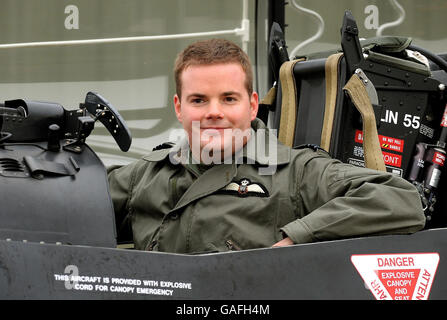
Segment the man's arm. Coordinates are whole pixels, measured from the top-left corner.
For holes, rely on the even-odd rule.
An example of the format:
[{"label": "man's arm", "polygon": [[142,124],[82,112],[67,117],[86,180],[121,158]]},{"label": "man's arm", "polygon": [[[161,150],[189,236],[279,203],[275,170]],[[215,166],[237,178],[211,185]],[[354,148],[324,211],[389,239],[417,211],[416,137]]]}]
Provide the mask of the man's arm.
[{"label": "man's arm", "polygon": [[[405,180],[392,174],[352,166],[330,158],[323,152],[319,151],[305,163],[302,169],[298,169],[296,188],[299,210],[305,213],[302,217],[284,226],[282,230],[294,243],[298,243],[345,238],[365,235],[406,234],[415,232],[422,229],[426,223],[419,195],[415,187]],[[277,245],[289,242],[287,237]]]},{"label": "man's arm", "polygon": [[112,166],[107,169],[110,193],[114,207],[116,224],[118,236],[118,241],[124,241],[132,239],[130,219],[129,220],[128,204],[132,190],[132,177],[136,163],[133,163],[126,166]]}]

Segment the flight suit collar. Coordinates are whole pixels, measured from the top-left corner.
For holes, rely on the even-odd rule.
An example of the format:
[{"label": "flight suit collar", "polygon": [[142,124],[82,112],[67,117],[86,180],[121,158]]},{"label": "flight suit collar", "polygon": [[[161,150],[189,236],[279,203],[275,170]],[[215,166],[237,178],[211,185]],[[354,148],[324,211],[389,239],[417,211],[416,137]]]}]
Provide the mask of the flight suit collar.
[{"label": "flight suit collar", "polygon": [[191,186],[187,190],[179,200],[175,206],[172,211],[177,210],[183,207],[196,200],[213,193],[223,188],[231,182],[237,173],[237,168],[236,164],[224,164],[220,165],[216,165],[207,170],[195,180]]},{"label": "flight suit collar", "polygon": [[[286,164],[290,162],[290,149],[279,142],[274,134],[274,130],[268,129],[260,119],[256,118],[251,124],[254,134],[244,147],[241,152],[238,153],[240,158],[241,153],[245,158],[264,166],[270,166]],[[275,148],[269,148],[270,144],[274,144]],[[258,146],[264,148],[264,150],[259,150]],[[269,154],[271,150],[272,155]]]},{"label": "flight suit collar", "polygon": [[[279,142],[266,127],[261,120],[255,119],[251,124],[255,134],[256,135],[251,137],[245,146],[235,155],[235,159],[240,159],[228,164],[220,164],[212,166],[197,178],[181,197],[171,212],[186,206],[192,202],[222,189],[230,183],[237,174],[239,163],[247,164],[251,163],[262,169],[266,169],[263,174],[269,174],[269,170],[273,169],[272,174],[276,171],[276,166],[286,164],[290,161],[290,149]],[[189,160],[183,157],[190,157],[189,145],[187,139],[185,138],[171,148],[159,150],[153,152],[144,158],[147,161],[153,161],[157,162],[167,159],[176,166]],[[275,155],[269,156],[265,156],[265,152],[250,152],[250,150],[256,150],[257,144],[262,145],[263,141],[267,144],[272,143],[276,145]],[[260,143],[256,142],[261,139],[261,135],[264,135],[264,140]]]}]

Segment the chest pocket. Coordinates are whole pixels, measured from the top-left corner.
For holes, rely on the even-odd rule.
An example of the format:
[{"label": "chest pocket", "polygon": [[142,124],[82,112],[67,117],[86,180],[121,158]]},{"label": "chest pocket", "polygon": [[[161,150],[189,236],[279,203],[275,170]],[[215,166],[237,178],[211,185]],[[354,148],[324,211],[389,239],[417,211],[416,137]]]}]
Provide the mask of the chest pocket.
[{"label": "chest pocket", "polygon": [[[223,195],[221,191],[207,197],[201,199],[194,204],[192,219],[190,226],[190,249],[199,248],[205,244],[213,247],[220,251],[236,250],[269,247],[278,241],[282,239],[278,224],[278,216],[282,214],[279,212],[280,208],[289,208],[289,205],[280,205],[279,199],[273,199],[270,197],[249,196],[248,192],[241,196],[236,196],[234,192]],[[293,216],[293,213],[288,215]]]}]

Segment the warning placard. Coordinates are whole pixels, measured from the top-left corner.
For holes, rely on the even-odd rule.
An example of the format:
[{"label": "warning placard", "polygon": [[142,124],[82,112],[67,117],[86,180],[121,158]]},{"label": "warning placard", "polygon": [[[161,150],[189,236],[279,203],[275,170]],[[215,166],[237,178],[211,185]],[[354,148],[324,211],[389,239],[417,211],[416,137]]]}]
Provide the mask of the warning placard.
[{"label": "warning placard", "polygon": [[447,103],[444,110],[443,118],[442,116],[441,126],[446,127],[447,127]]},{"label": "warning placard", "polygon": [[[404,144],[404,140],[391,137],[384,136],[382,135],[378,135],[380,144],[381,144],[381,148],[398,152],[403,152]],[[363,143],[363,132],[360,130],[356,130],[355,135],[355,142],[359,143]]]},{"label": "warning placard", "polygon": [[446,159],[445,155],[439,152],[434,152],[434,153],[433,157],[432,162],[437,164],[441,166],[444,166],[445,160]]},{"label": "warning placard", "polygon": [[376,299],[381,300],[424,300],[428,299],[439,261],[439,253],[405,253],[402,254],[351,255],[351,261]]},{"label": "warning placard", "polygon": [[402,163],[402,156],[382,151],[384,162],[387,165],[400,168]]}]

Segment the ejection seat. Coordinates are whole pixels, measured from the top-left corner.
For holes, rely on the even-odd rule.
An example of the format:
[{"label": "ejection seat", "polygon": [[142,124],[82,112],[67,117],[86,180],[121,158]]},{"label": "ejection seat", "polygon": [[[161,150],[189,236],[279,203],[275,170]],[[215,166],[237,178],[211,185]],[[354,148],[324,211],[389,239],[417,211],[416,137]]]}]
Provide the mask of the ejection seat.
[{"label": "ejection seat", "polygon": [[[404,37],[380,37],[359,41],[355,22],[345,18],[342,33],[341,48],[332,52],[317,53],[308,57],[295,57],[289,60],[283,35],[277,23],[272,28],[270,39],[270,57],[276,82],[261,103],[266,116],[263,120],[272,128],[278,130],[278,140],[291,147],[309,144],[317,145],[326,150],[331,156],[344,162],[397,174],[415,184],[419,190],[428,220],[427,228],[447,225],[447,218],[443,213],[447,211],[447,186],[446,179],[439,179],[443,164],[432,160],[433,152],[438,152],[440,157],[445,159],[445,148],[440,125],[446,105],[444,90],[447,83],[447,63],[441,56],[435,55],[422,48],[411,45],[412,39]],[[415,171],[422,155],[417,153],[424,147],[426,168]],[[365,87],[351,85],[353,78],[359,78]],[[437,179],[437,186],[431,186],[429,180]],[[433,177],[433,170],[439,170],[438,177]],[[431,175],[431,179],[423,178]]]}]

